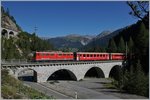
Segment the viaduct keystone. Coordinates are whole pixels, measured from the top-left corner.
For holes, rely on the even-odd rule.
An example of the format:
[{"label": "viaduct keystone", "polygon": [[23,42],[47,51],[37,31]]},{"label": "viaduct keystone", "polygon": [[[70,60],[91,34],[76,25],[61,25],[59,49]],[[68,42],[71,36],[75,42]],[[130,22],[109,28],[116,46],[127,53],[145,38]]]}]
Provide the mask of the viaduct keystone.
[{"label": "viaduct keystone", "polygon": [[111,70],[112,70],[113,67],[117,66],[121,67],[122,65],[122,61],[92,61],[90,62],[67,62],[51,63],[37,63],[16,64],[2,64],[2,69],[8,69],[10,74],[17,78],[22,73],[27,70],[33,70],[34,74],[34,81],[37,82],[46,82],[51,75],[57,71],[62,70],[66,70],[69,74],[74,80],[78,81],[84,78],[86,73],[91,69],[94,68],[98,74],[98,76],[102,75],[103,73],[104,78],[108,78]]}]

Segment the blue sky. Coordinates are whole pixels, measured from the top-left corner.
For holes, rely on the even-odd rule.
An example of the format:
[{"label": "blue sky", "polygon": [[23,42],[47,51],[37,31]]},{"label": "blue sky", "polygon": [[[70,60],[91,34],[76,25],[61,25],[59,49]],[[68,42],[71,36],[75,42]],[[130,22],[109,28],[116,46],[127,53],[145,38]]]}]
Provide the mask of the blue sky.
[{"label": "blue sky", "polygon": [[2,5],[5,9],[9,9],[10,14],[14,16],[17,22],[22,28],[25,31],[32,33],[34,32],[34,28],[35,26],[38,28],[37,33],[38,36],[45,37],[51,37],[62,36],[70,34],[94,35],[98,35],[98,34],[103,31],[108,30],[114,31],[115,30],[126,26],[134,23],[139,19],[137,19],[132,16],[128,14],[131,10],[125,1],[105,1],[107,2],[101,1],[94,1],[96,2],[90,1],[86,1],[80,2],[82,1],[55,1],[57,2],[51,1],[44,1],[46,2],[40,1],[10,1],[2,1]]}]

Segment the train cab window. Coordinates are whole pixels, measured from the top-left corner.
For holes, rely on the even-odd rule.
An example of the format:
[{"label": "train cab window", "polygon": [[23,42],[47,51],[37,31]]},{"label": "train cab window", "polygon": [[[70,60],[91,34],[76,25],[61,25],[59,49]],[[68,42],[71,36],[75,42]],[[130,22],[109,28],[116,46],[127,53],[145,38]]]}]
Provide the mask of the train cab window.
[{"label": "train cab window", "polygon": [[39,53],[36,53],[37,56],[39,56]]}]

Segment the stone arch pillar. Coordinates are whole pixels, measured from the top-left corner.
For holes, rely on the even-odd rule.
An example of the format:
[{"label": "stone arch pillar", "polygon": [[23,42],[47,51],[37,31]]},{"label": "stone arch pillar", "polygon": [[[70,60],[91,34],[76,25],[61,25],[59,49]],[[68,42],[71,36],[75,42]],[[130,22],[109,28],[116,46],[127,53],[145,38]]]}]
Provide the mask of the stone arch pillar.
[{"label": "stone arch pillar", "polygon": [[14,37],[14,33],[15,32],[11,31],[9,32],[9,36]]},{"label": "stone arch pillar", "polygon": [[7,37],[8,39],[8,33],[9,35],[8,30],[4,29],[3,29],[2,28],[1,35]]}]

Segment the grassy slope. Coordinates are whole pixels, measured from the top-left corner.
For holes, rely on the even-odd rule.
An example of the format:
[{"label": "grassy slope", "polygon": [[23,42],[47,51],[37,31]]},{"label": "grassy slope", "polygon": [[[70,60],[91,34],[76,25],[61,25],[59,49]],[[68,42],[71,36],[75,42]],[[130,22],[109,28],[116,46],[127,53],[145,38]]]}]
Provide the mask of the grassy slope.
[{"label": "grassy slope", "polygon": [[1,92],[2,98],[7,99],[23,99],[21,98],[26,99],[51,99],[51,97],[49,97],[29,87],[23,85],[21,81],[17,80],[11,76],[7,74],[9,73],[5,70],[2,70],[2,77]]}]

